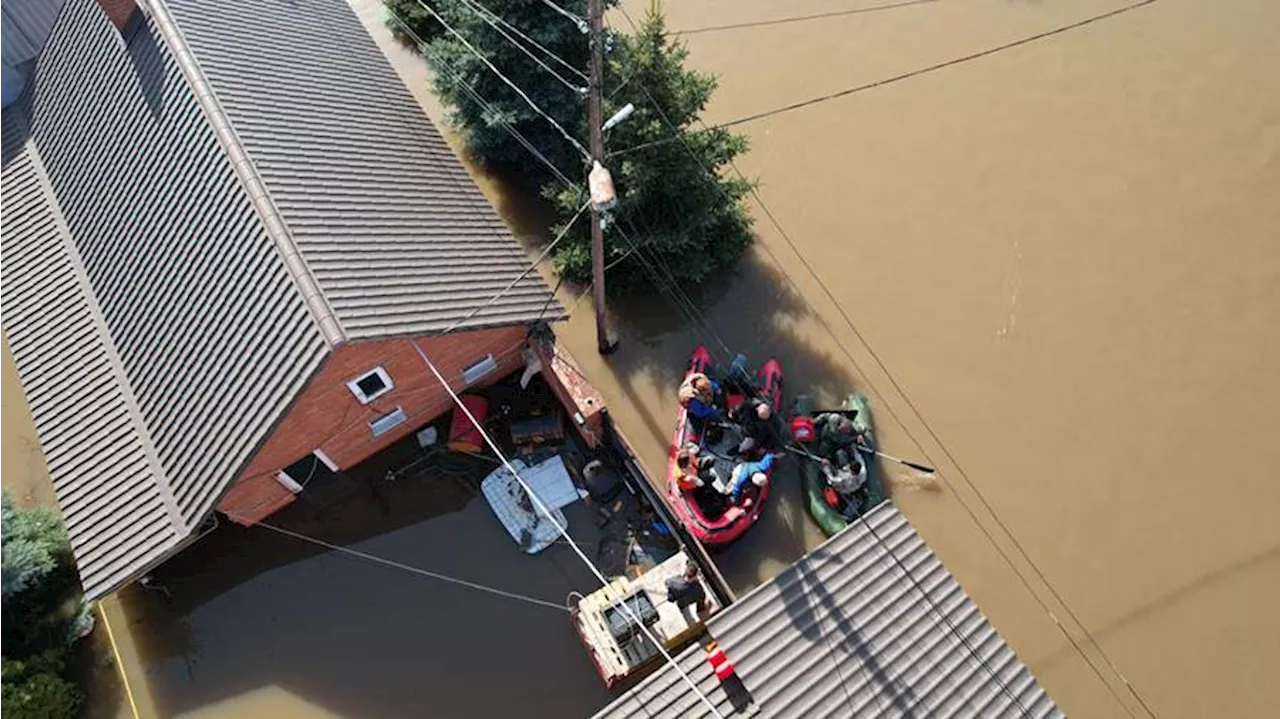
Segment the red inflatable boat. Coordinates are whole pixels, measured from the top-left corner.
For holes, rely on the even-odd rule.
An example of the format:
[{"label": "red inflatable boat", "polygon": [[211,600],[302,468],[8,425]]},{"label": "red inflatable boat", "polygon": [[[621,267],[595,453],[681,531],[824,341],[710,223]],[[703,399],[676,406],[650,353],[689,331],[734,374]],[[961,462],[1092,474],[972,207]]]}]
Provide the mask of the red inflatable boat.
[{"label": "red inflatable boat", "polygon": [[[717,442],[711,442],[692,426],[687,411],[681,407],[669,451],[667,486],[670,503],[677,517],[686,528],[703,543],[710,546],[725,545],[739,538],[758,520],[769,491],[769,482],[762,487],[748,486],[739,502],[735,503],[709,486],[691,490],[681,490],[676,482],[681,473],[676,464],[676,455],[680,448],[691,441],[700,445],[702,458],[712,457],[722,477],[727,477],[735,462],[734,456],[740,436],[733,436],[733,428],[724,430]],[[711,354],[700,344],[693,352],[685,377],[698,371],[720,381],[724,387],[726,409],[733,409],[747,398],[742,388],[717,374]],[[782,403],[783,379],[781,365],[771,357],[761,366],[754,380],[755,389],[777,412]]]}]

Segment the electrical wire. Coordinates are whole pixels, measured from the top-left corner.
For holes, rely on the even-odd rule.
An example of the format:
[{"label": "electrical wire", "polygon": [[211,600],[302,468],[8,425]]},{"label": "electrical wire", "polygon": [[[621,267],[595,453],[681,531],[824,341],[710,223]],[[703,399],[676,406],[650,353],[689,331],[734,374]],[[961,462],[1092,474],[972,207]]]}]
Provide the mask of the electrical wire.
[{"label": "electrical wire", "polygon": [[[472,310],[468,315],[456,321],[439,334],[446,335],[452,332],[458,327],[470,320],[502,297],[538,267],[568,233],[590,204],[590,199],[583,203],[557,236],[542,251],[534,261],[505,287],[486,301]],[[550,298],[554,298],[553,292]]]},{"label": "electrical wire", "polygon": [[435,10],[421,0],[417,0],[418,4],[435,18],[474,55],[479,59],[533,109],[538,114],[554,127],[589,163],[591,156],[584,146],[530,98],[527,93],[505,75],[484,55],[451,25]]},{"label": "electrical wire", "polygon": [[[540,67],[566,87],[578,95],[585,96],[586,88],[575,84],[566,79],[558,72],[549,66],[540,58],[523,45],[517,42],[499,23],[515,28],[503,19],[472,0],[459,0],[460,4],[465,7],[500,34],[512,45],[518,49],[532,60]],[[558,59],[553,53],[543,48],[545,52]],[[568,65],[562,59],[562,64]]]},{"label": "electrical wire", "polygon": [[[657,254],[640,253],[642,266],[649,271],[656,287],[669,297],[686,318],[694,324],[702,326],[723,351],[726,360],[732,359],[733,353],[723,339],[717,334],[709,321],[680,287],[668,265]],[[561,171],[510,125],[506,124],[506,129],[567,186],[583,190],[582,186],[569,180]],[[492,112],[492,107],[456,73],[443,66],[455,81],[475,101]],[[626,239],[632,248],[610,264],[609,268],[616,266],[640,248],[627,236]],[[426,45],[408,28],[406,23],[391,12],[393,19],[425,49]]]},{"label": "electrical wire", "polygon": [[[752,185],[750,192],[768,218],[827,296],[892,385],[954,466],[970,488],[1056,600],[1090,640],[1094,648],[1147,713],[1154,718],[1155,713],[1106,653],[1087,627],[1077,616],[968,476],[964,469],[916,407],[824,282],[798,248]],[[1091,659],[1030,584],[1026,578],[942,472],[939,476],[984,535],[1014,572],[1023,585],[1064,635],[1093,672],[1127,713],[1134,716]],[[863,379],[923,456],[933,464],[923,447],[822,316],[810,302],[770,248],[766,244],[764,248],[814,315],[829,333]],[[1146,0],[1136,4],[1037,36],[1033,40],[1153,3],[1157,0]],[[668,120],[667,124],[675,134],[671,141],[680,141],[697,160],[696,155],[683,136]],[[719,187],[715,174],[703,165],[708,177]],[[731,159],[730,166],[741,179],[747,180]],[[621,9],[628,21],[635,29],[635,22]],[[724,123],[709,130],[727,127]],[[1031,41],[1027,39],[1014,44]]]},{"label": "electrical wire", "polygon": [[[486,430],[452,388],[415,339],[410,338],[409,342],[434,376],[447,391],[459,410],[463,412],[488,446],[502,462],[507,471],[515,478],[532,503],[552,524],[582,562],[587,566],[603,587],[608,587],[610,582],[583,551],[538,495],[532,489],[511,463]],[[641,620],[627,602],[623,601],[617,606],[640,630],[707,708],[716,719],[724,719],[723,715],[677,662],[648,626]]]},{"label": "electrical wire", "polygon": [[938,0],[904,0],[902,2],[798,16],[792,16],[759,21],[701,27],[685,30],[673,31],[672,34],[679,36],[760,27],[787,24],[799,22],[883,11],[916,5],[931,4]]},{"label": "electrical wire", "polygon": [[[710,182],[723,193],[725,192],[714,172],[704,164],[703,164],[701,159],[690,145],[687,140],[666,114],[659,104],[646,87],[642,83],[638,83],[642,91],[650,102],[654,107],[656,111],[663,121],[676,137],[682,143],[686,150],[695,161],[702,169]],[[1013,696],[1008,687],[990,667],[987,663],[985,659],[981,658],[976,652],[973,652],[974,656],[978,659],[1006,693],[1013,697]],[[873,390],[885,405],[888,406],[887,402],[870,381],[869,377],[859,368],[851,353],[846,350],[845,354],[855,366],[866,382]],[[769,211],[756,191],[753,184],[750,187],[750,192],[773,222],[776,228],[782,233],[782,229],[780,225]],[[811,267],[799,252],[798,248],[793,244],[791,244],[788,237],[788,241],[792,248],[802,259],[805,263],[805,266],[810,269],[811,274],[821,283],[821,281]],[[631,26],[634,32],[638,32],[638,28],[635,23],[627,12],[625,8],[619,7],[620,10],[625,18]],[[773,258],[781,271],[786,275],[802,298],[804,297],[799,287],[794,282],[786,272],[784,267],[778,262],[776,257]],[[730,165],[743,181],[747,181],[745,176],[740,171],[730,158]],[[829,297],[839,308],[839,304],[835,300],[834,295],[823,285],[824,289],[828,292]],[[945,619],[947,618],[935,606],[934,608],[939,616]],[[828,325],[828,330],[839,344],[839,341],[834,332],[830,330]],[[814,312],[815,316],[821,317],[810,304],[810,309]],[[932,600],[924,593],[926,600],[932,604]],[[1024,715],[1026,714],[1025,707],[1021,707],[1020,703],[1017,704],[1022,708]],[[770,252],[771,257],[773,257],[772,252],[766,247],[766,251]],[[963,640],[963,635],[956,634]],[[1110,683],[1103,682],[1110,688]],[[805,298],[806,305],[808,303],[807,297]],[[966,639],[965,645],[969,646]],[[859,333],[858,335],[861,340],[861,336]],[[852,327],[851,319],[849,321]],[[888,370],[882,366],[882,369]],[[896,555],[894,560],[897,561]],[[919,418],[923,421],[923,417]],[[922,454],[924,450],[921,448]],[[950,624],[949,620],[946,621]]]},{"label": "electrical wire", "polygon": [[589,81],[587,74],[577,68],[518,28],[500,16],[479,3],[478,0],[461,0],[465,3],[479,7],[482,11],[532,45],[566,69],[576,75],[584,81]]},{"label": "electrical wire", "polygon": [[[882,79],[862,84],[831,93],[715,124],[698,131],[703,133],[721,130],[804,108],[895,83],[929,73],[989,56],[1010,49],[1035,42],[1154,4],[1160,0],[1142,0],[1134,3],[1066,25],[966,55]],[[622,155],[659,145],[676,142],[678,138],[668,138],[637,145],[612,152],[610,155]]]},{"label": "electrical wire", "polygon": [[541,0],[543,4],[563,16],[573,21],[578,28],[585,34],[590,30],[586,19],[566,10],[550,0]]},{"label": "electrical wire", "polygon": [[323,547],[327,549],[375,563],[478,591],[534,605],[563,611],[567,611],[563,604],[503,590],[424,569],[316,538],[263,521],[257,521],[255,525],[289,537]]}]

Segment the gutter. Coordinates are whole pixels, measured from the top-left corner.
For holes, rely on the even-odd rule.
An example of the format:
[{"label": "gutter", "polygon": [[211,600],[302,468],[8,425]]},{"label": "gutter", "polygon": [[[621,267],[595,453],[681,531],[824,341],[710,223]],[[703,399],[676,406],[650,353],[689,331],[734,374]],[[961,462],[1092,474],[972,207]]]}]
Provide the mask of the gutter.
[{"label": "gutter", "polygon": [[180,69],[246,192],[268,235],[271,239],[326,341],[332,346],[345,342],[347,337],[299,249],[252,161],[246,152],[211,86],[191,51],[189,45],[174,20],[165,0],[142,0],[150,14],[166,45]]}]

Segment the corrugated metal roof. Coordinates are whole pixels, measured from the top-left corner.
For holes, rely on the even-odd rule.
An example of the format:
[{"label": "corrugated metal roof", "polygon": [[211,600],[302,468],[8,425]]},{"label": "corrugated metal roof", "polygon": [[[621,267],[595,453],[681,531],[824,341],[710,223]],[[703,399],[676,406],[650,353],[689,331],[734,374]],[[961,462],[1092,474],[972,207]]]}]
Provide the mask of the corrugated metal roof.
[{"label": "corrugated metal roof", "polygon": [[15,68],[22,63],[37,56],[51,29],[62,4],[61,0],[5,0],[0,6],[0,58],[4,65]]},{"label": "corrugated metal roof", "polygon": [[[730,698],[711,674],[700,647],[693,647],[679,658],[728,717],[756,712],[769,717],[883,717],[888,716],[1059,717],[1064,715],[894,506],[886,502],[866,516],[872,529],[861,523],[854,524],[708,622],[708,629],[735,666],[753,706],[735,714]],[[641,684],[595,716],[604,717],[698,717],[710,715],[669,666]],[[948,618],[955,632],[939,617],[938,610]]]},{"label": "corrugated metal roof", "polygon": [[[349,337],[358,338],[438,331],[460,320],[511,282],[530,262],[430,121],[424,115],[348,5],[340,0],[253,0],[237,3],[235,13],[216,0],[167,0],[175,19],[285,220],[303,256]],[[538,318],[551,294],[535,272],[464,326],[474,327],[522,323]],[[554,303],[547,312],[557,318],[562,312]]]},{"label": "corrugated metal roof", "polygon": [[[29,204],[8,211],[10,180],[5,168],[5,324],[31,406],[44,408],[35,418],[89,597],[110,590],[159,556],[165,548],[193,531],[329,350],[175,62],[148,22],[141,23],[125,42],[92,0],[68,0],[38,64],[28,100],[13,106],[29,112],[31,136],[74,245],[73,269],[85,278],[77,285],[47,275],[58,260],[58,247],[37,234],[9,231],[34,221]],[[48,352],[65,359],[91,351],[95,337],[38,307],[95,306],[119,372],[101,372],[81,384],[58,381],[62,373],[85,370],[79,363],[51,362]],[[165,533],[142,534],[155,492],[168,495],[178,515]],[[131,450],[106,448],[133,435],[145,438],[155,466],[146,469]],[[137,398],[132,414],[111,413],[115,396]],[[62,445],[83,446],[61,461],[53,449]],[[110,536],[111,553],[98,551],[98,540]]]},{"label": "corrugated metal roof", "polygon": [[[4,280],[3,303],[6,326],[41,440],[88,597],[94,598],[177,545],[188,532],[150,448],[150,440],[137,416],[120,373],[119,358],[99,312],[92,302],[61,216],[46,188],[37,151],[29,145],[17,152],[4,167],[2,176]],[[14,118],[7,110],[3,121],[7,128]]]},{"label": "corrugated metal roof", "polygon": [[[213,0],[171,0],[177,32],[157,0],[155,19],[139,14],[118,32],[93,0],[65,0],[24,96],[5,111],[5,323],[46,450],[89,598],[111,591],[190,536],[338,340],[439,331],[497,293],[528,265],[525,256],[342,0],[252,0],[231,5]],[[536,318],[551,295],[535,274],[464,326],[519,324]],[[332,319],[313,310],[317,297],[337,315],[342,332],[329,332]],[[202,107],[199,90],[207,78],[219,97]],[[266,194],[280,210],[287,228],[259,202]],[[156,497],[162,497],[168,524],[154,515]],[[65,250],[49,237],[70,238]],[[305,289],[314,276],[320,293]]]}]

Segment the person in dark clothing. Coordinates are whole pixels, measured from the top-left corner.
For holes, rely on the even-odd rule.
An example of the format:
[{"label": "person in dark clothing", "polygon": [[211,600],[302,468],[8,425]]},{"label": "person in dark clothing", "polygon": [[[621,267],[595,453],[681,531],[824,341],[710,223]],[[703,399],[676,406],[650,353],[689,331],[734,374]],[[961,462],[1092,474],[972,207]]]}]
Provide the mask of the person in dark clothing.
[{"label": "person in dark clothing", "polygon": [[779,450],[783,444],[777,420],[768,402],[758,397],[750,397],[730,412],[730,420],[742,427],[744,438],[738,452],[746,456],[758,455],[763,452],[771,452]]},{"label": "person in dark clothing", "polygon": [[[665,584],[668,601],[675,603],[682,613],[691,624],[696,622],[699,616],[705,612],[707,608],[706,592],[700,580],[700,573],[696,563],[686,559],[686,567],[684,572],[681,576],[669,578]],[[696,615],[692,616],[686,611],[690,606],[695,607]]]},{"label": "person in dark clothing", "polygon": [[817,448],[817,455],[834,463],[837,468],[845,468],[858,458],[858,445],[866,446],[865,436],[858,432],[851,419],[843,413],[827,412],[817,416],[814,421],[814,430],[818,441]]}]

